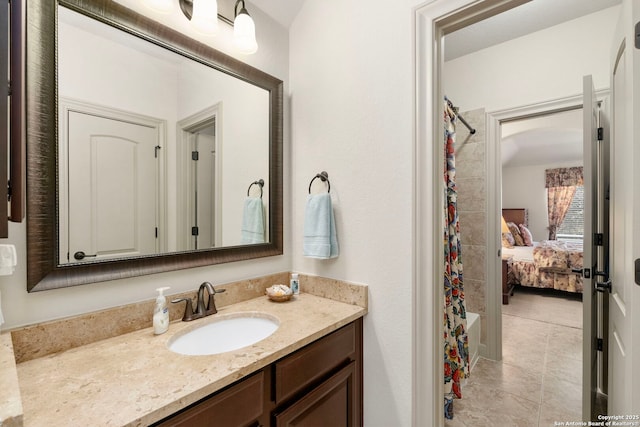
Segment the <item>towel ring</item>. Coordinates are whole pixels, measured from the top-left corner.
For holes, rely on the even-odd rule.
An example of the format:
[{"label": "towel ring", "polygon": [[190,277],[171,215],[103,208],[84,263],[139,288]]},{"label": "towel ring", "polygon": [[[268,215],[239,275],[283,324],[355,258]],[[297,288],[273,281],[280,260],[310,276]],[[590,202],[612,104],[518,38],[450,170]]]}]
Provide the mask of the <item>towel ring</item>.
[{"label": "towel ring", "polygon": [[262,179],[255,181],[250,184],[247,191],[247,197],[249,197],[250,193],[250,191],[253,185],[258,185],[260,188],[260,198],[262,198],[263,194],[263,192],[264,180]]},{"label": "towel ring", "polygon": [[331,192],[330,191],[330,182],[328,178],[328,174],[326,171],[322,171],[314,176],[311,181],[309,185],[309,189],[308,190],[309,194],[311,194],[311,187],[313,182],[316,178],[320,178],[321,180],[322,181],[327,183],[328,188],[327,193]]}]

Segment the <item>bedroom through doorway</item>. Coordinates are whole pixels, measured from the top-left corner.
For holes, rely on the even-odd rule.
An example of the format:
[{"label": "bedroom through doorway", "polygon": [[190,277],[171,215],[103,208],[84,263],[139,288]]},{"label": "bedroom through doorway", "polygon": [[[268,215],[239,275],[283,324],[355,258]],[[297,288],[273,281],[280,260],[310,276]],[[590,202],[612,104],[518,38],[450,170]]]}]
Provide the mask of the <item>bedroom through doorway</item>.
[{"label": "bedroom through doorway", "polygon": [[[502,363],[509,365],[531,384],[539,385],[544,410],[540,415],[540,426],[545,418],[549,421],[561,416],[580,420],[582,413],[582,360],[583,336],[582,277],[577,271],[582,269],[584,219],[583,154],[583,108],[574,108],[505,122],[501,126],[501,167],[502,211],[495,214],[501,216],[502,250],[502,269],[500,277],[503,290],[502,307]],[[561,400],[553,398],[559,393],[563,396]]]}]

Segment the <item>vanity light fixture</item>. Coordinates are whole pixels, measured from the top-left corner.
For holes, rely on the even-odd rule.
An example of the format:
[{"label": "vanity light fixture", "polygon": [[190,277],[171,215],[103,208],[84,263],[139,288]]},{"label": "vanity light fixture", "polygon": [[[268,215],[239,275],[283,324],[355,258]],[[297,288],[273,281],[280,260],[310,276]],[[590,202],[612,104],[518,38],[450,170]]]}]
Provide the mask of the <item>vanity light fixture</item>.
[{"label": "vanity light fixture", "polygon": [[192,0],[193,7],[192,12],[191,23],[196,31],[204,35],[211,36],[216,35],[218,30],[218,9],[217,0]]},{"label": "vanity light fixture", "polygon": [[[217,0],[179,0],[180,8],[184,14],[192,23],[198,32],[207,35],[214,35],[217,28],[218,18],[226,22],[234,27],[234,43],[240,53],[247,54],[251,54],[256,52],[258,48],[255,35],[255,23],[248,13],[244,0],[236,0],[234,8],[234,19],[233,23],[225,14],[218,14]],[[230,0],[220,0],[226,8],[230,7]],[[163,1],[161,0],[145,0],[148,1]],[[230,9],[224,9],[229,13]]]},{"label": "vanity light fixture", "polygon": [[[234,43],[241,53],[248,54],[252,54],[256,52],[258,48],[255,35],[255,25],[253,20],[247,11],[244,0],[237,0],[234,9],[235,18],[234,21]],[[241,8],[238,13],[238,7],[241,3]]]},{"label": "vanity light fixture", "polygon": [[185,16],[190,20],[194,28],[197,32],[206,36],[213,36],[217,34],[218,28],[218,9],[217,0],[179,0],[180,7]]}]

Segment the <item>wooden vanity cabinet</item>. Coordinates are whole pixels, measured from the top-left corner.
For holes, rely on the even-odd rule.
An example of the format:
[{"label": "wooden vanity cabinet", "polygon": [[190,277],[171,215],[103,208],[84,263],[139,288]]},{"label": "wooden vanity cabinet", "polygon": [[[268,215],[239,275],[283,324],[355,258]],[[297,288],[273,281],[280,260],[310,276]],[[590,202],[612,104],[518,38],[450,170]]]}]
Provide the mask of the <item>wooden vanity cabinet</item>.
[{"label": "wooden vanity cabinet", "polygon": [[362,318],[351,323],[287,356],[176,414],[154,425],[157,426],[184,426],[265,427],[306,426],[357,427],[363,425],[362,350]]}]

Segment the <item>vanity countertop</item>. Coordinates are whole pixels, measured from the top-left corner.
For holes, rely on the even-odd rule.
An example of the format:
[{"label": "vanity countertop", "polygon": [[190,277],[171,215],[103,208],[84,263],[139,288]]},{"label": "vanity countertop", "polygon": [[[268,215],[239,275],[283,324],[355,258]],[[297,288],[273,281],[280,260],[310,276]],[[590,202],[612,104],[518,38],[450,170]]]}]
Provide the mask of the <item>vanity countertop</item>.
[{"label": "vanity countertop", "polygon": [[[24,416],[24,426],[61,426],[80,425],[103,426],[146,426],[165,417],[351,322],[365,315],[368,309],[310,294],[304,293],[285,303],[270,302],[265,296],[229,305],[218,310],[218,314],[191,322],[172,322],[167,333],[157,336],[149,328],[107,339],[18,364],[17,371]],[[279,319],[281,325],[271,336],[249,347],[217,355],[203,356],[184,356],[168,351],[167,342],[175,333],[211,321],[220,316],[240,312],[259,312],[271,314]],[[6,337],[1,342],[4,352]]]},{"label": "vanity countertop", "polygon": [[18,378],[14,356],[13,347],[10,333],[0,334],[0,425],[10,427],[22,425],[22,419],[23,411],[21,401]]}]

